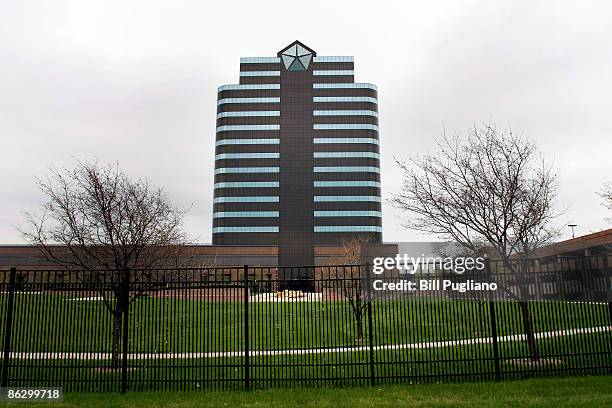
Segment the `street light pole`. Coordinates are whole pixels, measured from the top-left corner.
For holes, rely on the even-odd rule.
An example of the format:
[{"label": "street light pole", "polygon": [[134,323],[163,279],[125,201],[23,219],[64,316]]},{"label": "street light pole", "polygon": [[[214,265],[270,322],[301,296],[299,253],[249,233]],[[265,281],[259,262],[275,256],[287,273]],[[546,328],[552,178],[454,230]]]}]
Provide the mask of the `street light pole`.
[{"label": "street light pole", "polygon": [[575,232],[574,228],[578,225],[576,224],[569,224],[567,225],[571,228],[572,232],[572,238],[575,238]]}]

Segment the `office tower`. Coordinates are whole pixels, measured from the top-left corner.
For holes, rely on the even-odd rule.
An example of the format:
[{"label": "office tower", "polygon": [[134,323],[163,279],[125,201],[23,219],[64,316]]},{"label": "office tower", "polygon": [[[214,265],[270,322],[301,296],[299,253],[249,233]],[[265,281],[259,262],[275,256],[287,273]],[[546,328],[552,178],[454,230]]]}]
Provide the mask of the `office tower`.
[{"label": "office tower", "polygon": [[239,84],[225,85],[218,88],[213,223],[213,245],[278,245],[278,262],[280,266],[314,265],[314,245],[339,245],[354,237],[361,237],[375,244],[382,241],[378,129],[377,88],[369,83],[354,83],[354,65],[352,56],[317,56],[316,52],[298,40],[277,52],[277,57],[257,57],[241,58]]}]

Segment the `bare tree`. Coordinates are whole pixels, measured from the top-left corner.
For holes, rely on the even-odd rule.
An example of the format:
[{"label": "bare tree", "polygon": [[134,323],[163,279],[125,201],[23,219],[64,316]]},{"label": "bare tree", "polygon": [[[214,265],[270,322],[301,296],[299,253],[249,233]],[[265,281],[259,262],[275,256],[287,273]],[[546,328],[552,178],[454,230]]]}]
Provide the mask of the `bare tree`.
[{"label": "bare tree", "polygon": [[[142,293],[151,274],[147,269],[172,265],[178,258],[186,238],[182,230],[182,224],[185,212],[174,206],[163,189],[151,186],[147,180],[132,179],[116,165],[102,167],[96,162],[78,162],[73,169],[51,169],[48,178],[37,180],[40,189],[46,198],[39,213],[25,212],[30,228],[21,232],[28,242],[39,247],[46,259],[64,267],[87,272],[79,273],[80,279],[95,283],[106,307],[113,317],[113,366],[117,366],[119,360],[122,311]],[[133,269],[130,274],[132,280],[138,281],[140,290],[129,291],[127,303],[121,293],[128,269]]]},{"label": "bare tree", "polygon": [[[444,135],[437,143],[438,150],[435,155],[415,157],[407,162],[396,160],[404,175],[402,191],[390,199],[393,205],[408,212],[410,217],[405,223],[405,227],[436,235],[442,239],[453,240],[475,253],[482,252],[482,242],[486,243],[503,262],[504,270],[511,273],[519,282],[525,282],[528,271],[528,260],[535,249],[551,240],[558,232],[551,227],[551,222],[558,214],[553,207],[557,192],[557,177],[537,152],[535,144],[507,131],[500,132],[494,126],[485,124],[480,127],[475,126],[464,140],[458,136],[450,137]],[[520,293],[515,294],[520,306],[524,330],[532,359],[537,360],[539,356],[528,306],[528,288],[526,284],[519,284]]]},{"label": "bare tree", "polygon": [[[612,183],[606,183],[598,193],[602,200],[602,205],[612,212]],[[606,221],[612,223],[612,217],[606,219]]]},{"label": "bare tree", "polygon": [[338,256],[330,258],[326,263],[330,266],[323,268],[323,272],[324,278],[329,278],[333,286],[347,301],[354,316],[357,330],[357,342],[363,341],[363,322],[368,303],[372,292],[368,290],[365,274],[366,270],[364,266],[367,261],[366,249],[369,242],[369,238],[356,237],[344,242],[342,253]]}]

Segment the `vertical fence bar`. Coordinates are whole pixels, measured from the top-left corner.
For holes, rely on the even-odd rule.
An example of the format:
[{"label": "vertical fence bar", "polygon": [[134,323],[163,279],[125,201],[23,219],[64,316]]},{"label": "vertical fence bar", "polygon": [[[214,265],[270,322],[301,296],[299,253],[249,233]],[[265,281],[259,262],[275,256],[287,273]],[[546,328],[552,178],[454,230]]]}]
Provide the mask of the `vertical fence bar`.
[{"label": "vertical fence bar", "polygon": [[248,269],[248,265],[244,265],[243,281],[244,283],[244,385],[245,389],[250,390],[250,377],[249,340],[249,292]]},{"label": "vertical fence bar", "polygon": [[[489,294],[489,313],[490,317],[491,331],[493,350],[494,362],[495,374],[495,378],[498,382],[501,378],[501,373],[499,351],[496,314],[495,305],[495,301],[492,297],[492,294]],[[488,276],[490,281],[493,281],[493,277],[490,262],[490,261],[487,257],[485,264],[486,272]]]},{"label": "vertical fence bar", "polygon": [[495,303],[493,300],[489,300],[489,308],[491,323],[491,330],[493,349],[494,360],[495,370],[495,379],[500,381],[501,377],[499,351],[496,316],[495,307]]},{"label": "vertical fence bar", "polygon": [[[608,316],[609,322],[612,326],[612,269],[609,264],[608,253],[604,253],[602,256],[602,263],[606,294],[606,298],[608,307]],[[607,353],[611,353],[612,349],[610,348],[610,344],[608,343]],[[608,373],[612,374],[612,367],[609,366]]]},{"label": "vertical fence bar", "polygon": [[121,382],[121,393],[126,393],[127,389],[128,356],[128,344],[129,300],[130,270],[130,268],[127,268],[123,271],[122,288],[120,292],[120,301],[122,304],[122,331],[123,329],[122,338],[123,341],[122,346],[122,359]]},{"label": "vertical fence bar", "polygon": [[606,253],[602,255],[603,267],[603,273],[606,284],[608,307],[609,316],[610,324],[612,324],[612,269],[609,264],[608,258],[608,254]]},{"label": "vertical fence bar", "polygon": [[368,323],[368,331],[369,353],[370,384],[371,386],[375,386],[375,374],[373,342],[373,332],[372,309],[372,289],[370,279],[370,263],[366,262],[365,268],[366,282],[367,305]]},{"label": "vertical fence bar", "polygon": [[5,315],[5,326],[3,348],[4,351],[3,358],[2,374],[1,387],[8,387],[8,371],[10,356],[10,350],[13,320],[14,300],[16,273],[16,268],[12,267],[10,270],[8,293],[8,302]]}]

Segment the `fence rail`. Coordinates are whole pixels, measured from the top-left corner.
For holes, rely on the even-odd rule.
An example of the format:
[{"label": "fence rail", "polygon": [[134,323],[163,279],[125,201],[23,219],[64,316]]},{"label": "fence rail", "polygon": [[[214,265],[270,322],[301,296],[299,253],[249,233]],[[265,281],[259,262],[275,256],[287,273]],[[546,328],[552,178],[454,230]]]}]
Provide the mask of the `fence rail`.
[{"label": "fence rail", "polygon": [[[606,255],[567,260],[531,260],[521,274],[501,262],[489,261],[485,272],[454,274],[434,270],[406,276],[396,271],[374,274],[369,264],[359,265],[276,268],[263,267],[101,270],[0,270],[0,304],[2,351],[1,386],[62,386],[67,391],[104,391],[228,389],[280,387],[370,385],[398,382],[493,380],[530,376],[596,374],[612,374],[612,275]],[[433,284],[418,289],[419,281],[433,282],[447,280],[458,284],[497,283],[497,290],[446,290]],[[398,282],[416,282],[417,290],[398,289]]]}]

